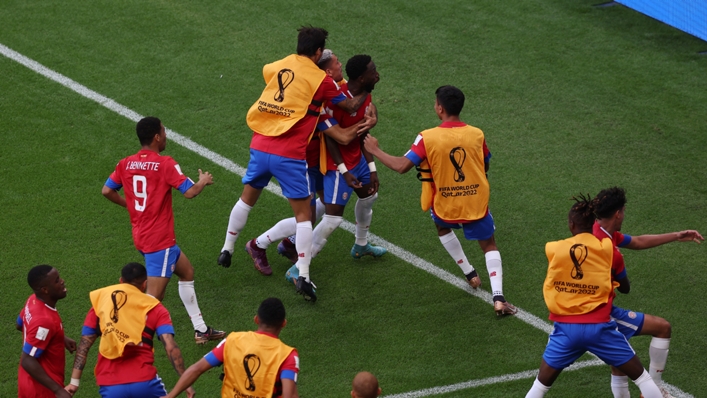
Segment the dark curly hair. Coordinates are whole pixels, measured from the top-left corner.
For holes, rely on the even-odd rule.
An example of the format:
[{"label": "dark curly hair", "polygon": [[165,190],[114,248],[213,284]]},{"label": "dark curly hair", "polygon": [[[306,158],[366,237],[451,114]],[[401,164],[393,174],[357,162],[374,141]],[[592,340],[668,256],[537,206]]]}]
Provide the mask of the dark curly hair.
[{"label": "dark curly hair", "polygon": [[607,218],[611,217],[615,212],[622,209],[626,205],[627,201],[624,188],[616,187],[605,189],[599,192],[592,202],[595,214],[598,219]]},{"label": "dark curly hair", "polygon": [[576,202],[572,206],[569,213],[569,217],[576,226],[584,231],[591,231],[595,220],[593,202],[590,195],[579,194],[570,198]]}]

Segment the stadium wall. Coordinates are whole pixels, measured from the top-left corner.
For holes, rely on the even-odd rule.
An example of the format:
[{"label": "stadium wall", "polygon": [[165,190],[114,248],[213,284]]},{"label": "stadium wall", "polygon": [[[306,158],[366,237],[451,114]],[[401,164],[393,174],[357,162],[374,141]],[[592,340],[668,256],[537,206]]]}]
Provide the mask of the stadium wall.
[{"label": "stadium wall", "polygon": [[701,39],[707,41],[707,0],[616,0],[616,2],[649,16]]}]

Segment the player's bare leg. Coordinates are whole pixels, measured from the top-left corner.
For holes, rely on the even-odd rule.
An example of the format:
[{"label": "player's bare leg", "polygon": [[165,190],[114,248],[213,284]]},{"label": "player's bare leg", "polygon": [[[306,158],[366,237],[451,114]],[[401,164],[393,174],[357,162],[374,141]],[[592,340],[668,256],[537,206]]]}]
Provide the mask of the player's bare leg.
[{"label": "player's bare leg", "polygon": [[247,221],[249,213],[252,208],[256,203],[263,189],[257,189],[248,184],[244,184],[244,188],[239,200],[233,207],[229,217],[229,221],[224,245],[218,259],[218,264],[224,267],[230,267],[231,263],[231,259],[237,238]]},{"label": "player's bare leg", "polygon": [[439,239],[443,246],[455,262],[461,269],[465,276],[470,286],[475,289],[481,286],[482,283],[474,267],[470,264],[459,240],[455,233],[450,228],[446,228],[435,224],[437,229]]},{"label": "player's bare leg", "polygon": [[225,332],[214,329],[206,325],[199,307],[195,291],[194,282],[194,268],[186,255],[182,252],[175,265],[174,274],[179,277],[178,288],[180,297],[192,322],[195,332],[195,339],[198,344],[204,344],[210,340],[219,340],[225,337]]},{"label": "player's bare leg", "polygon": [[517,308],[505,300],[503,292],[503,276],[501,256],[496,245],[494,236],[493,235],[488,239],[478,241],[481,248],[484,253],[487,269],[489,276],[494,304],[494,309],[497,315],[513,315],[517,313]]}]

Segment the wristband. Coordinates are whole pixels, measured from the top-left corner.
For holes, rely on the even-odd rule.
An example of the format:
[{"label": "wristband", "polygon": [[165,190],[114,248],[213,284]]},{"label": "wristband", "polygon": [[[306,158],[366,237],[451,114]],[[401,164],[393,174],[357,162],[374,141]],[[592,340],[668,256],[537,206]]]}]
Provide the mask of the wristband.
[{"label": "wristband", "polygon": [[79,387],[80,380],[76,378],[71,378],[70,384],[75,386],[78,387]]},{"label": "wristband", "polygon": [[373,162],[368,163],[369,171],[372,173],[377,171],[376,168],[375,162],[371,161]]},{"label": "wristband", "polygon": [[348,172],[348,170],[346,167],[344,163],[341,163],[337,165],[337,169],[340,174],[344,174]]}]

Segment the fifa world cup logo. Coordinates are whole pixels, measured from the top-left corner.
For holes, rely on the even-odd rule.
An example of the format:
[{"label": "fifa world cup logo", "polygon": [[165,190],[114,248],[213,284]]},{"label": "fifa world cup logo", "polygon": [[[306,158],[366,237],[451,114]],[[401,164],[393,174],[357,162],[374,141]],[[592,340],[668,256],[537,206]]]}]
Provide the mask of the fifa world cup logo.
[{"label": "fifa world cup logo", "polygon": [[574,244],[570,249],[570,257],[573,263],[574,267],[571,272],[571,276],[573,279],[580,280],[583,278],[583,272],[581,266],[587,257],[588,253],[586,246],[581,244]]},{"label": "fifa world cup logo", "polygon": [[126,304],[127,300],[127,295],[124,291],[120,290],[112,291],[111,298],[113,305],[113,309],[111,310],[110,317],[113,322],[117,323],[119,320],[119,316],[118,314],[120,309]]},{"label": "fifa world cup logo", "polygon": [[279,71],[277,79],[278,81],[279,91],[275,94],[274,99],[277,102],[284,102],[284,92],[287,87],[291,84],[294,79],[295,75],[293,71],[289,69],[283,69]]},{"label": "fifa world cup logo", "polygon": [[462,182],[465,180],[465,176],[462,170],[462,167],[465,161],[466,157],[466,153],[463,147],[455,147],[449,152],[450,160],[454,168],[455,168],[454,179],[457,182]]},{"label": "fifa world cup logo", "polygon": [[256,388],[253,378],[258,371],[260,367],[261,363],[259,357],[254,354],[247,354],[243,360],[243,364],[247,379],[245,382],[245,386],[246,390],[253,392]]}]

